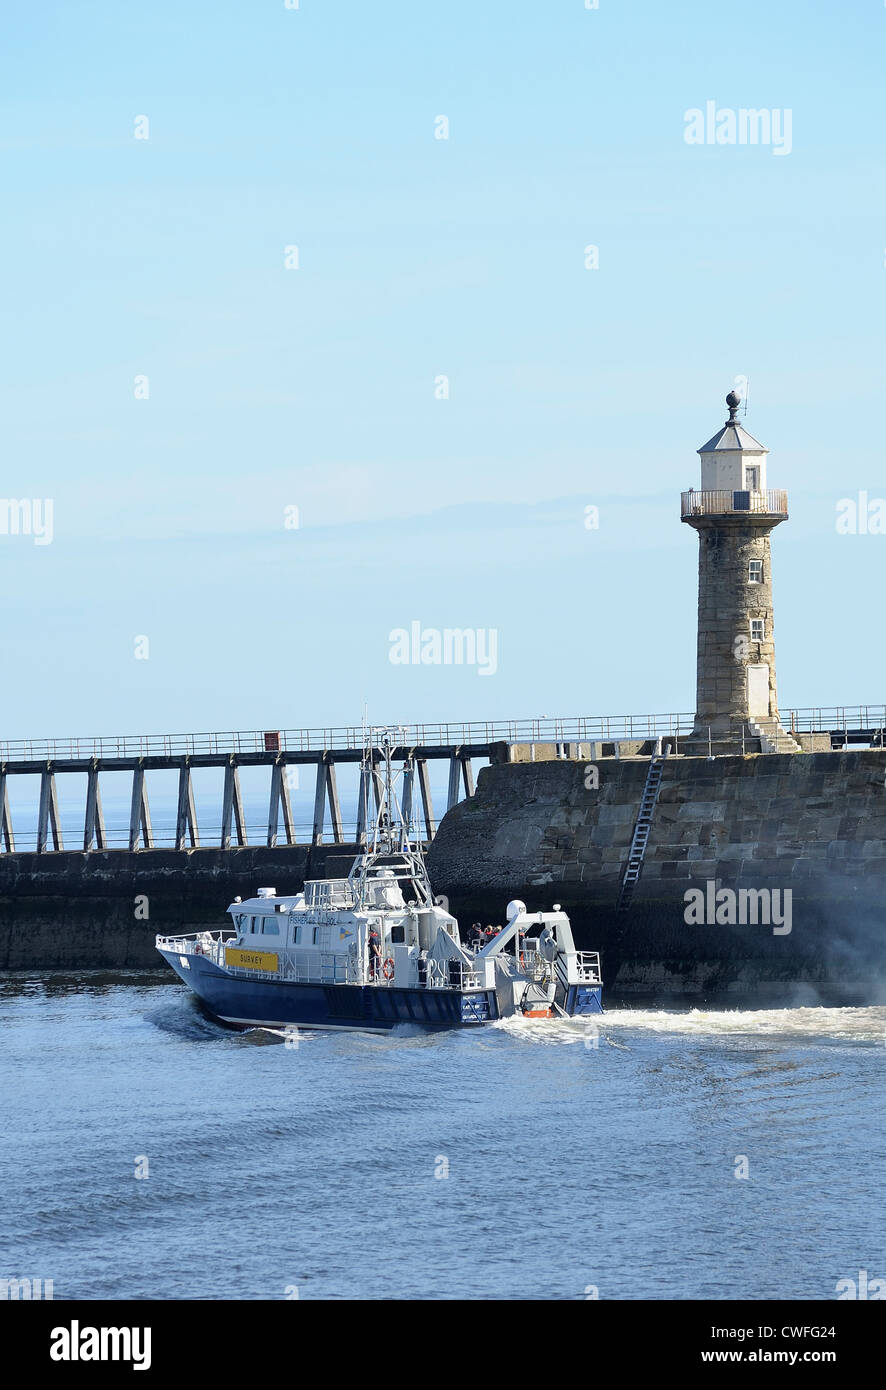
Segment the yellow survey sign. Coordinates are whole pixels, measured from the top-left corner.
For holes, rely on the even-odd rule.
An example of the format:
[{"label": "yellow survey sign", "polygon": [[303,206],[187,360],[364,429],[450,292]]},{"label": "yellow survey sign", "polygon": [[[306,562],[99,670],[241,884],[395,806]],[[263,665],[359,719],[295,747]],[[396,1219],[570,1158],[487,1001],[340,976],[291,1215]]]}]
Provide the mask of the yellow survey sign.
[{"label": "yellow survey sign", "polygon": [[225,955],[226,964],[230,966],[272,972],[276,972],[278,968],[278,955],[273,953],[249,951],[235,948],[226,948]]}]

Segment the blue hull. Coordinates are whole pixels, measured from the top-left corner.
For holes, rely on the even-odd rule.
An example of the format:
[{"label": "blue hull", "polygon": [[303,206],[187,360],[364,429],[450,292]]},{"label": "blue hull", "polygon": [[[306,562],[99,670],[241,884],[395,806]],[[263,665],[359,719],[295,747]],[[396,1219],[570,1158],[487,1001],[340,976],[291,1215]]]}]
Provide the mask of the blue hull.
[{"label": "blue hull", "polygon": [[579,984],[569,986],[565,1003],[565,1012],[572,1017],[603,1013],[602,996],[602,985],[593,986]]},{"label": "blue hull", "polygon": [[178,954],[161,950],[162,956],[212,1014],[226,1023],[250,1026],[363,1029],[386,1032],[400,1023],[416,1023],[428,1027],[458,1027],[490,1022],[499,1017],[494,990],[465,992],[454,990],[400,989],[394,987],[308,984],[233,977],[203,956],[188,956],[189,967],[184,967]]}]

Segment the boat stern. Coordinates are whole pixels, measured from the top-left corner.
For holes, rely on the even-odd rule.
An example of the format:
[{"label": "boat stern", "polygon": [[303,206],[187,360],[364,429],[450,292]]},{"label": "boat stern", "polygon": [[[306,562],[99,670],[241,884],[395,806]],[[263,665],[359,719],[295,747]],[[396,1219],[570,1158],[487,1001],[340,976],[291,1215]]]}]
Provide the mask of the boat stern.
[{"label": "boat stern", "polygon": [[570,1017],[584,1016],[603,1013],[602,996],[602,984],[574,983],[567,987],[564,1011]]}]

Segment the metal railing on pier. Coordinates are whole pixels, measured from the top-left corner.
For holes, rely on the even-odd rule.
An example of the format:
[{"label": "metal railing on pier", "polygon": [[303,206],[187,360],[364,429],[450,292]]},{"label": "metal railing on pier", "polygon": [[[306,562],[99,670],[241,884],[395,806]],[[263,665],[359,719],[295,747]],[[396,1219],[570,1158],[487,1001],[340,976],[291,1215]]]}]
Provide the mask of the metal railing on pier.
[{"label": "metal railing on pier", "polygon": [[872,734],[872,742],[878,743],[883,740],[876,735],[882,735],[886,727],[886,703],[835,707],[812,707],[782,711],[782,725],[792,733],[830,733],[833,739],[841,733],[845,735]]},{"label": "metal railing on pier", "polygon": [[[360,726],[332,726],[323,728],[89,737],[59,737],[0,741],[0,763],[99,760],[137,760],[141,758],[225,757],[241,755],[286,755],[361,752],[366,735]],[[389,725],[403,748],[489,748],[495,744],[570,744],[656,738],[662,735],[685,736],[692,732],[696,716],[689,712],[657,714],[618,714],[599,716],[546,716],[518,719]],[[782,724],[793,732],[827,732],[843,729],[877,729],[886,726],[886,703],[847,706],[794,708],[781,711]]]},{"label": "metal railing on pier", "polygon": [[[361,752],[366,738],[360,725],[325,728],[89,737],[59,737],[0,741],[0,762],[28,762],[199,757],[266,754],[309,754]],[[657,715],[620,715],[524,718],[526,719],[388,725],[404,748],[487,747],[499,743],[558,743],[656,737],[661,734],[690,732],[694,721],[692,713]]]}]

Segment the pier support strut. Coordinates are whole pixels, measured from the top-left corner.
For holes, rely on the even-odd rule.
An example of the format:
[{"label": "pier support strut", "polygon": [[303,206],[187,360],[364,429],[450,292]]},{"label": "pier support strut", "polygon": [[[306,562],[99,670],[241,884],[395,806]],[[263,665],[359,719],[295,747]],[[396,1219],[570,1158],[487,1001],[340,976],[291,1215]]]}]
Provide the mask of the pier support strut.
[{"label": "pier support strut", "polygon": [[191,848],[199,848],[199,838],[190,766],[186,756],[180,764],[178,798],[175,839],[175,850],[185,849],[185,839],[189,839]]},{"label": "pier support strut", "polygon": [[0,772],[0,846],[5,845],[6,852],[14,852],[15,848],[14,838],[9,805],[7,782],[7,776],[6,772]]},{"label": "pier support strut", "polygon": [[285,840],[287,845],[295,844],[296,840],[294,828],[287,767],[279,759],[272,767],[267,839],[268,847],[276,847],[281,806],[283,817]]},{"label": "pier support strut", "polygon": [[84,824],[83,849],[88,852],[93,846],[93,841],[97,849],[108,849],[101,799],[98,762],[94,759],[87,773],[87,791]]},{"label": "pier support strut", "polygon": [[415,759],[415,767],[418,778],[424,816],[427,841],[432,840],[436,830],[427,761],[423,759]]},{"label": "pier support strut", "polygon": [[142,847],[148,849],[154,848],[152,827],[143,767],[140,763],[133,771],[129,834],[129,850],[134,851]]},{"label": "pier support strut", "polygon": [[49,831],[51,832],[54,851],[63,850],[63,843],[59,815],[56,782],[52,764],[48,763],[41,773],[41,777],[36,850],[38,854],[46,851]]},{"label": "pier support strut", "polygon": [[474,782],[471,762],[470,758],[465,756],[457,749],[450,758],[447,806],[447,811],[453,808],[460,799],[460,788],[463,784],[465,796],[472,796],[474,792]]},{"label": "pier support strut", "polygon": [[[317,846],[323,844],[323,838],[327,804],[333,835],[333,843],[339,844],[343,843],[341,812],[336,780],[334,759],[330,753],[324,752],[317,763],[314,811],[312,834],[312,845]],[[364,778],[361,774],[359,807],[365,807],[365,792]],[[379,789],[376,784],[376,800],[378,801]],[[365,822],[362,830],[365,838]],[[358,842],[360,836],[358,823]]]},{"label": "pier support strut", "polygon": [[231,847],[232,818],[234,823],[238,846],[245,846],[247,842],[238,767],[233,757],[225,767],[220,845],[224,850]]}]

